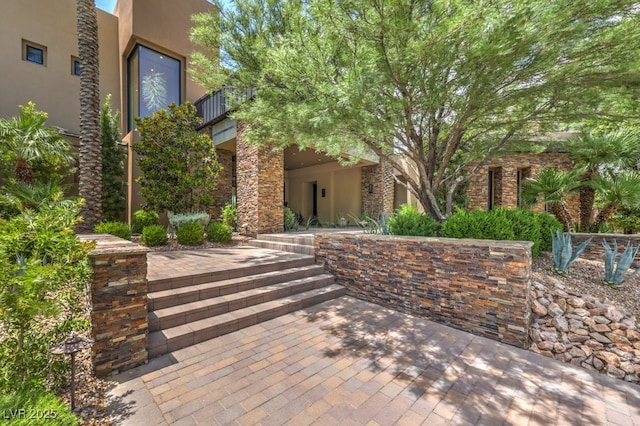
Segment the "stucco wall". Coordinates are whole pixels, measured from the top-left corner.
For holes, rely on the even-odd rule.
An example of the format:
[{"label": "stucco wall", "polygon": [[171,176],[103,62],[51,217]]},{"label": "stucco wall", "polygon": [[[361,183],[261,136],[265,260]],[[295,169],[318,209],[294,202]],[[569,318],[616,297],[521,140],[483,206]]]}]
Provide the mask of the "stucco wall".
[{"label": "stucco wall", "polygon": [[[0,27],[0,53],[2,57],[0,64],[0,73],[3,77],[0,81],[0,116],[15,116],[18,112],[18,105],[25,105],[30,101],[35,102],[37,108],[49,114],[48,124],[66,129],[74,133],[79,133],[79,77],[71,73],[71,56],[78,57],[76,22],[76,0],[20,0],[20,1],[0,1],[0,16],[2,20]],[[100,96],[103,101],[108,93],[112,93],[112,104],[117,110],[120,106],[119,60],[117,39],[118,21],[116,17],[98,9],[97,14],[98,23],[100,78]],[[46,64],[42,65],[22,60],[22,39],[46,47]]]},{"label": "stucco wall", "polygon": [[327,270],[335,276],[338,283],[346,287],[349,295],[401,311],[424,317],[466,331],[523,348],[528,347],[528,330],[530,322],[531,260],[531,243],[498,241],[386,236],[363,234],[315,234],[316,263],[323,264]]}]

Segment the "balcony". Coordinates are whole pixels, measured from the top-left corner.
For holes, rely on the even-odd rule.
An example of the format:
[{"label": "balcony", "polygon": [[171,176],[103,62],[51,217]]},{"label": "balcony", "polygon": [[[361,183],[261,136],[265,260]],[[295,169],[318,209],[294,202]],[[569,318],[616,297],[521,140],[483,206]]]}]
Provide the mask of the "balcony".
[{"label": "balcony", "polygon": [[[231,87],[227,87],[217,91],[212,94],[208,94],[202,97],[195,102],[198,116],[202,118],[202,124],[200,128],[215,124],[227,118],[230,111],[228,105],[228,101],[232,96],[237,96],[235,88]],[[256,93],[256,89],[252,89],[244,92],[245,99],[250,99],[254,97]]]}]

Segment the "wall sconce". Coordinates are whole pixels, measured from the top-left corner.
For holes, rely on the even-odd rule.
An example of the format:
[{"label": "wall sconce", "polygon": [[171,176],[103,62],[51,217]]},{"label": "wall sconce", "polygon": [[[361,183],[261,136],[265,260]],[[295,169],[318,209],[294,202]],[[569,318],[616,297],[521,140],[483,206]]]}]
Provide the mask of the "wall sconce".
[{"label": "wall sconce", "polygon": [[325,188],[322,188],[321,192],[321,196],[324,198],[326,196],[326,192]]},{"label": "wall sconce", "polygon": [[369,184],[368,187],[368,193],[371,194],[373,193],[373,184]]}]

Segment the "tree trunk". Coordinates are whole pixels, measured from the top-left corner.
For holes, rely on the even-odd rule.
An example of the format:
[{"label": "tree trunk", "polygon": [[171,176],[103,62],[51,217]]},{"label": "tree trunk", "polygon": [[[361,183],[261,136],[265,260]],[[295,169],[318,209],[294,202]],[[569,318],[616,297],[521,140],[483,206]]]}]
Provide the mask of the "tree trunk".
[{"label": "tree trunk", "polygon": [[549,203],[549,207],[550,213],[558,219],[563,225],[563,232],[569,232],[573,227],[573,222],[571,216],[565,203],[564,202],[560,203]]},{"label": "tree trunk", "polygon": [[14,168],[14,174],[17,181],[22,182],[28,184],[33,184],[33,171],[31,167],[28,162],[23,159],[18,159]]},{"label": "tree trunk", "polygon": [[598,231],[599,227],[603,224],[607,222],[616,211],[617,207],[613,204],[609,204],[601,209],[593,223],[593,227],[595,231]]},{"label": "tree trunk", "polygon": [[[592,186],[588,185],[581,189],[579,195],[580,225],[580,229],[585,232],[589,230],[592,223],[593,211],[593,207],[595,199],[595,190]],[[589,171],[582,176],[582,182],[590,181],[593,177],[593,172]]]},{"label": "tree trunk", "polygon": [[99,114],[100,108],[99,85],[98,40],[97,18],[94,0],[77,0],[77,15],[78,49],[81,67],[80,78],[80,138],[79,161],[79,195],[87,201],[81,213],[84,219],[78,226],[78,231],[90,232],[101,219],[101,189],[102,159],[101,151]]}]

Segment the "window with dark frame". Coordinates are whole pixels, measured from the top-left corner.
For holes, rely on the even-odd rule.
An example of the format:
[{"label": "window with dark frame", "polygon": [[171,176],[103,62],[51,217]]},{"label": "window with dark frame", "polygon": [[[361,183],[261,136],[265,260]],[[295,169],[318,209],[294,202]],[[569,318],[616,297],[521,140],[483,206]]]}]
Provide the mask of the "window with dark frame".
[{"label": "window with dark frame", "polygon": [[73,75],[78,76],[80,75],[80,63],[79,59],[72,57],[72,68],[71,70]]},{"label": "window with dark frame", "polygon": [[44,65],[44,50],[40,48],[26,44],[26,61],[33,62],[39,64]]}]

